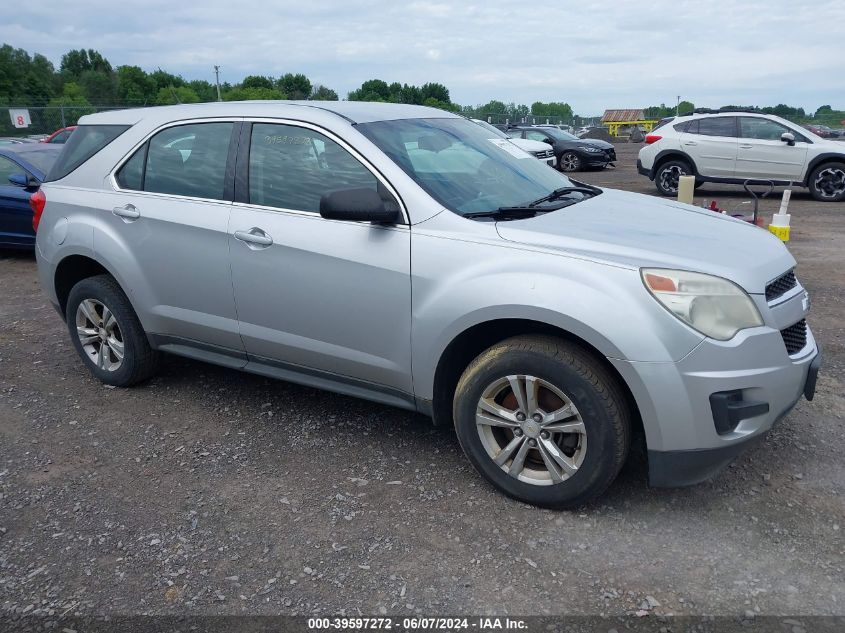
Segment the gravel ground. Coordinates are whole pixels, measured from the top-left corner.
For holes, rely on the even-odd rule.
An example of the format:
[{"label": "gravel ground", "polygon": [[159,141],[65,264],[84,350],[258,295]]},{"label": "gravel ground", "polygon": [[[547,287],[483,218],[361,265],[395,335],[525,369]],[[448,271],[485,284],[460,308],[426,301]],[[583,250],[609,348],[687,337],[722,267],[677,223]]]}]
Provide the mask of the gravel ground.
[{"label": "gravel ground", "polygon": [[[634,456],[604,498],[574,513],[539,510],[505,498],[486,485],[465,460],[450,428],[434,428],[426,418],[391,408],[173,357],[166,357],[158,377],[131,390],[110,389],[93,380],[74,353],[64,326],[38,287],[33,256],[0,252],[0,608],[4,613],[103,614],[424,614],[465,613],[530,614],[626,614],[642,609],[652,614],[845,615],[843,540],[845,357],[842,314],[845,280],[845,204],[818,204],[803,191],[794,195],[791,250],[799,261],[799,277],[813,294],[811,324],[826,353],[815,401],[803,402],[762,442],[710,483],[679,490],[648,489],[644,459]],[[620,167],[581,175],[588,182],[648,193],[655,189],[633,169],[637,146],[620,145]],[[746,198],[734,188],[705,187],[696,193],[732,209]],[[763,201],[768,215],[778,202]]]}]

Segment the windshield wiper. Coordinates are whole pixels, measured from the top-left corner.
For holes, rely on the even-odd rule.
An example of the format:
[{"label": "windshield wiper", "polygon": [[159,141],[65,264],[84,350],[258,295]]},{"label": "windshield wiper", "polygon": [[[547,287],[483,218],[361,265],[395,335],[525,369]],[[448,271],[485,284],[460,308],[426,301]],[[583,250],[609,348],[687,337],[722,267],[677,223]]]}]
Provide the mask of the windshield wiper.
[{"label": "windshield wiper", "polygon": [[539,213],[547,212],[547,209],[537,209],[527,206],[518,206],[516,207],[501,207],[497,210],[469,212],[461,214],[466,218],[480,218],[489,217],[499,219],[517,219],[533,217]]},{"label": "windshield wiper", "polygon": [[596,195],[602,192],[600,189],[587,185],[583,185],[581,186],[569,186],[556,189],[546,196],[537,199],[527,204],[525,208],[533,208],[545,202],[553,201],[570,193],[580,193],[590,195]]}]

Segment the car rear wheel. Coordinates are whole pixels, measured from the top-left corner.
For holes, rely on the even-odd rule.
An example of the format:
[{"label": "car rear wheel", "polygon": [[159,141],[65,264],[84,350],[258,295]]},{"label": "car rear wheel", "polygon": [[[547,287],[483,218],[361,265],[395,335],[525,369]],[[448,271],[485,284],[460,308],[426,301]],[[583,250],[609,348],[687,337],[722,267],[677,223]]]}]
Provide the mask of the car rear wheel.
[{"label": "car rear wheel", "polygon": [[141,325],[126,296],[112,277],[105,274],[84,279],[74,286],[69,295],[66,311],[66,320],[73,344],[86,366],[98,379],[107,384],[117,386],[129,386],[147,379],[154,373],[157,366],[157,353],[151,348]]},{"label": "car rear wheel", "polygon": [[582,162],[580,157],[576,152],[568,151],[562,154],[559,161],[559,169],[563,172],[572,172],[581,170]]},{"label": "car rear wheel", "polygon": [[678,192],[679,180],[681,176],[688,175],[692,175],[692,170],[689,164],[680,160],[670,160],[660,165],[655,176],[654,182],[660,194],[666,196],[676,196]]},{"label": "car rear wheel", "polygon": [[821,164],[813,170],[809,179],[809,186],[811,194],[816,200],[828,202],[836,202],[845,200],[845,163],[838,162]]},{"label": "car rear wheel", "polygon": [[459,442],[474,467],[491,483],[505,493],[524,502],[546,507],[565,508],[581,505],[600,495],[616,477],[626,457],[630,441],[630,411],[616,381],[592,355],[581,347],[561,339],[542,336],[519,336],[498,343],[481,354],[467,367],[456,388],[453,412]]}]

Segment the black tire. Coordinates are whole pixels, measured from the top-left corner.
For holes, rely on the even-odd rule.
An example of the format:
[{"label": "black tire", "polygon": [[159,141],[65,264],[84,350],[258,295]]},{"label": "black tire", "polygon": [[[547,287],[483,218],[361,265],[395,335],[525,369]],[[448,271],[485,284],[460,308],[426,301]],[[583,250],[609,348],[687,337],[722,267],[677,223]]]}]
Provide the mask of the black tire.
[{"label": "black tire", "polygon": [[811,173],[808,182],[809,189],[814,199],[819,201],[828,202],[837,202],[845,200],[845,162],[829,162],[816,166]]},{"label": "black tire", "polygon": [[[466,368],[457,385],[453,406],[453,415],[459,442],[471,463],[489,482],[511,497],[530,504],[557,509],[578,507],[602,494],[617,476],[626,458],[630,444],[631,427],[629,406],[618,383],[588,350],[565,340],[547,336],[518,336],[498,343],[481,354]],[[476,415],[481,394],[499,379],[513,374],[532,376],[552,384],[565,393],[583,420],[586,436],[583,460],[577,470],[562,482],[543,485],[522,481],[510,475],[494,461],[484,444],[476,424]]]},{"label": "black tire", "polygon": [[[110,275],[99,275],[84,279],[76,284],[70,291],[66,309],[66,321],[73,344],[84,363],[94,376],[105,384],[126,387],[139,383],[151,377],[157,371],[158,353],[151,348],[145,333],[127,297],[115,280]],[[120,340],[123,345],[123,357],[118,367],[110,370],[100,367],[85,350],[77,330],[77,312],[81,303],[89,299],[107,307],[114,317]]]},{"label": "black tire", "polygon": [[659,193],[664,196],[677,196],[678,190],[678,178],[682,175],[693,175],[693,171],[690,165],[686,162],[677,158],[676,160],[670,160],[660,165],[655,173],[654,183]]},{"label": "black tire", "polygon": [[573,172],[582,170],[583,163],[580,156],[575,151],[565,151],[560,157],[558,163],[558,167],[561,172]]}]

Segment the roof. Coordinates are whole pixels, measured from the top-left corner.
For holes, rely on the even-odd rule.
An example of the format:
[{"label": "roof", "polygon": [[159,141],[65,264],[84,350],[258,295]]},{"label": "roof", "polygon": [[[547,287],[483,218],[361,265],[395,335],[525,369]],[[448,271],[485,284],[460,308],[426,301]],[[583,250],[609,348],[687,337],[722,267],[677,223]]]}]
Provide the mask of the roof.
[{"label": "roof", "polygon": [[601,120],[603,123],[608,122],[616,122],[639,121],[645,120],[644,117],[644,113],[642,109],[613,109],[611,110],[606,110]]},{"label": "roof", "polygon": [[352,123],[364,123],[376,121],[418,118],[459,118],[457,115],[440,109],[416,105],[373,102],[341,101],[262,101],[243,101],[215,102],[107,111],[83,117],[79,120],[79,124],[133,124],[143,119],[151,117],[174,120],[185,118],[235,116],[280,117],[301,116],[303,107],[332,113]]}]

